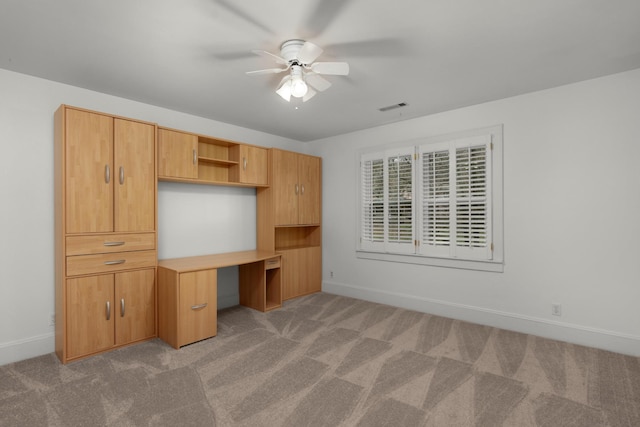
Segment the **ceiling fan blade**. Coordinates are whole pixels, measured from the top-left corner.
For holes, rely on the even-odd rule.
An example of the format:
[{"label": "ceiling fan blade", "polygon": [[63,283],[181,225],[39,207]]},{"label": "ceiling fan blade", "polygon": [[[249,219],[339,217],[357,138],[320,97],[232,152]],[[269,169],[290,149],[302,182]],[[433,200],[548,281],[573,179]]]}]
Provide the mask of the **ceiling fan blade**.
[{"label": "ceiling fan blade", "polygon": [[255,75],[272,74],[276,74],[287,70],[289,68],[273,68],[271,69],[266,69],[251,71],[247,71],[246,74],[249,75]]},{"label": "ceiling fan blade", "polygon": [[326,28],[334,21],[341,11],[351,0],[316,0],[315,8],[310,13],[303,28],[300,29],[306,38],[314,38],[323,33]]},{"label": "ceiling fan blade", "polygon": [[252,52],[256,54],[270,59],[275,60],[276,63],[286,65],[287,61],[283,58],[279,56],[269,52],[262,50],[253,50]]},{"label": "ceiling fan blade", "polygon": [[258,21],[254,18],[237,7],[232,4],[234,3],[224,0],[212,0],[217,4],[229,12],[233,14],[252,25],[264,31],[269,34],[274,34],[273,30],[272,30],[262,23]]},{"label": "ceiling fan blade", "polygon": [[310,69],[314,72],[318,74],[335,75],[349,75],[349,64],[345,62],[319,62],[311,64]]},{"label": "ceiling fan blade", "polygon": [[330,87],[331,83],[327,80],[322,77],[318,74],[314,73],[307,73],[305,77],[306,83],[314,88],[320,92],[324,91]]},{"label": "ceiling fan blade", "polygon": [[302,101],[305,102],[312,98],[317,92],[313,89],[309,87],[306,94],[303,97]]},{"label": "ceiling fan blade", "polygon": [[303,64],[310,64],[314,62],[316,58],[318,58],[323,51],[323,49],[316,45],[312,43],[307,41],[303,45],[297,55],[298,61]]}]

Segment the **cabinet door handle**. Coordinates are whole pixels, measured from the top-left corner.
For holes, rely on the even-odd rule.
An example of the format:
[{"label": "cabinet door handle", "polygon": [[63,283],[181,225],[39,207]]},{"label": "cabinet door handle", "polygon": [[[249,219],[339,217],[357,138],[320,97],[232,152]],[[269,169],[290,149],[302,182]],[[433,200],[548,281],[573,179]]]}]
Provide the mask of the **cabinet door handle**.
[{"label": "cabinet door handle", "polygon": [[115,246],[121,246],[125,244],[125,242],[123,241],[113,241],[111,242],[104,242],[103,245],[108,247]]},{"label": "cabinet door handle", "polygon": [[110,168],[108,164],[106,164],[105,167],[105,183],[109,184],[110,182]]},{"label": "cabinet door handle", "polygon": [[301,185],[301,193],[303,196],[305,192],[305,188],[304,185]]},{"label": "cabinet door handle", "polygon": [[109,261],[105,261],[104,264],[105,265],[114,265],[123,264],[127,261],[123,259],[120,260]]},{"label": "cabinet door handle", "polygon": [[106,303],[106,320],[110,320],[111,312],[110,302],[108,300]]},{"label": "cabinet door handle", "polygon": [[299,186],[297,183],[295,186],[295,194],[298,195],[299,191]]},{"label": "cabinet door handle", "polygon": [[197,152],[194,148],[192,151],[193,157],[193,164],[196,165],[197,163]]},{"label": "cabinet door handle", "polygon": [[206,307],[207,307],[208,303],[202,303],[204,304],[200,304],[191,306],[192,311],[193,310],[197,310],[202,309]]},{"label": "cabinet door handle", "polygon": [[247,166],[247,161],[246,157],[243,157],[243,170],[247,171],[246,170]]},{"label": "cabinet door handle", "polygon": [[119,169],[119,181],[122,186],[124,183],[125,176],[124,175],[124,168],[121,166]]},{"label": "cabinet door handle", "polygon": [[122,317],[126,316],[125,315],[125,301],[123,297],[120,302],[121,316]]}]

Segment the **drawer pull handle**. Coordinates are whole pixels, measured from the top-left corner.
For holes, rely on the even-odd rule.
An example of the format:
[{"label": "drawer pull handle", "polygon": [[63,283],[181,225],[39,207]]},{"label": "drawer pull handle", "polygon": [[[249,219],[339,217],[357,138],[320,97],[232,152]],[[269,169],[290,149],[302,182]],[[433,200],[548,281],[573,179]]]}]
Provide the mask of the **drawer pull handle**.
[{"label": "drawer pull handle", "polygon": [[192,311],[193,310],[197,310],[202,309],[206,307],[207,307],[208,303],[202,303],[204,304],[200,304],[191,306]]},{"label": "drawer pull handle", "polygon": [[110,320],[111,312],[110,303],[108,300],[106,303],[106,320]]},{"label": "drawer pull handle", "polygon": [[105,167],[105,183],[109,184],[110,182],[110,168],[108,164],[106,164]]},{"label": "drawer pull handle", "polygon": [[125,244],[125,242],[123,241],[114,241],[112,242],[104,242],[103,245],[108,247],[115,246],[121,246]]},{"label": "drawer pull handle", "polygon": [[266,262],[269,264],[275,264],[279,261],[275,260],[270,260]]},{"label": "drawer pull handle", "polygon": [[105,265],[114,265],[123,264],[127,261],[123,259],[120,260],[109,261],[105,261],[104,264]]},{"label": "drawer pull handle", "polygon": [[125,315],[125,301],[123,297],[120,302],[121,313],[121,317],[124,317]]},{"label": "drawer pull handle", "polygon": [[124,173],[124,167],[122,166],[120,166],[119,171],[119,182],[122,186],[124,183],[125,178]]}]

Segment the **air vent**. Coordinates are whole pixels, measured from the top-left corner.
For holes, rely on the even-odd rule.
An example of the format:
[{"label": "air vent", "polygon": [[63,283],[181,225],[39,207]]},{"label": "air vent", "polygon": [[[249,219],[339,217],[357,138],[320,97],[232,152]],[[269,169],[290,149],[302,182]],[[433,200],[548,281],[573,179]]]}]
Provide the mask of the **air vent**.
[{"label": "air vent", "polygon": [[403,102],[396,104],[380,108],[379,107],[379,111],[384,112],[395,109],[404,107],[408,105],[406,102]]}]

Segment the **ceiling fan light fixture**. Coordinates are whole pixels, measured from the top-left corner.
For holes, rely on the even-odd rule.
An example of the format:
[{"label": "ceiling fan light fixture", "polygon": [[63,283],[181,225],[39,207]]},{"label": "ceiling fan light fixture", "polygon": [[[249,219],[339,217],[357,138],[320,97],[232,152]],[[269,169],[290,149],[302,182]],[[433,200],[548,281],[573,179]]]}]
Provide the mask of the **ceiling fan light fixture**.
[{"label": "ceiling fan light fixture", "polygon": [[293,78],[291,81],[291,95],[298,98],[304,97],[308,91],[308,87],[306,83],[302,80],[303,79],[299,77],[297,78]]},{"label": "ceiling fan light fixture", "polygon": [[288,75],[283,81],[280,87],[276,92],[278,95],[282,97],[285,101],[290,102],[291,94],[292,96],[291,85],[291,79]]},{"label": "ceiling fan light fixture", "polygon": [[298,65],[291,66],[291,95],[295,97],[300,98],[304,96],[308,92],[308,87],[303,78],[302,67]]}]

